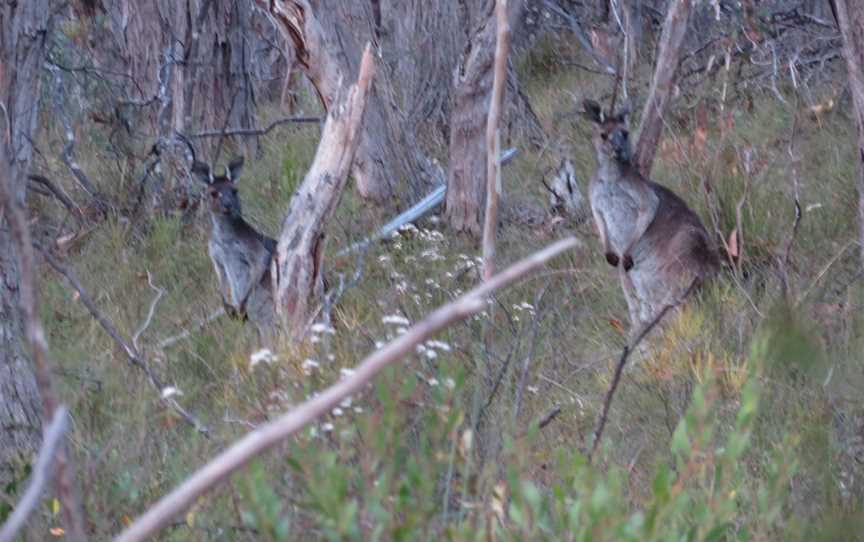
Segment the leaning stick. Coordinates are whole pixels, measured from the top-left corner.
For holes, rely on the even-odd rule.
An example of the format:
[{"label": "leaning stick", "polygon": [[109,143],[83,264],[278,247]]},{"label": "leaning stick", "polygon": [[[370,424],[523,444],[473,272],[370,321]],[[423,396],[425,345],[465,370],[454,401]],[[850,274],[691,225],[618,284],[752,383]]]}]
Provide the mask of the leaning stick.
[{"label": "leaning stick", "polygon": [[525,258],[453,301],[439,308],[399,337],[373,353],[359,364],[352,375],[337,382],[320,394],[274,420],[249,433],[190,476],[183,483],[161,499],[116,538],[114,542],[138,542],[153,536],[198,499],[263,452],[272,448],[332,409],[346,398],[362,390],[379,372],[414,352],[416,346],[451,325],[483,310],[490,294],[542,266],[552,258],[577,245],[578,241],[571,236]]}]

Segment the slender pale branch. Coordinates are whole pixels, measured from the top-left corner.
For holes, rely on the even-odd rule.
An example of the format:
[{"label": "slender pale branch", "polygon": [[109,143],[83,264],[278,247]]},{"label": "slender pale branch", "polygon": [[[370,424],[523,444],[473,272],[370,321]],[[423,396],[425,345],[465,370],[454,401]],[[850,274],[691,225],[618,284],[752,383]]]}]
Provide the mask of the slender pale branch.
[{"label": "slender pale branch", "polygon": [[493,292],[512,283],[524,275],[542,266],[552,258],[577,245],[578,241],[572,237],[557,242],[542,250],[523,259],[457,299],[439,308],[399,337],[366,358],[358,365],[352,375],[334,384],[324,391],[291,411],[249,433],[196,472],[142,515],[124,532],[116,538],[114,542],[132,542],[144,540],[153,536],[198,499],[261,453],[270,449],[329,411],[346,398],[362,390],[384,368],[397,362],[413,352],[416,346],[452,324],[481,311],[486,305],[486,299]]},{"label": "slender pale branch", "polygon": [[502,189],[501,182],[501,166],[499,125],[503,106],[503,100],[507,74],[507,60],[510,42],[510,28],[507,11],[507,0],[496,0],[497,38],[493,69],[493,84],[490,109],[488,114],[486,132],[487,154],[487,191],[483,238],[483,279],[488,280],[494,275],[499,201]]},{"label": "slender pale branch", "polygon": [[52,421],[44,429],[42,445],[28,486],[19,502],[0,530],[0,542],[12,542],[20,531],[26,524],[29,517],[40,502],[51,479],[57,454],[69,425],[68,409],[64,405],[60,405],[55,409]]}]

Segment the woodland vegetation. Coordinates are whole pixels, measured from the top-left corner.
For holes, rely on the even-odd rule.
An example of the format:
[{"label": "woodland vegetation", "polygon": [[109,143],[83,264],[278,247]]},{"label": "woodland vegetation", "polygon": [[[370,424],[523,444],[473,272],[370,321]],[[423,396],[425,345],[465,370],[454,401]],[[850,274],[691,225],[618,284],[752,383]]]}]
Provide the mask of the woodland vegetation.
[{"label": "woodland vegetation", "polygon": [[[864,2],[847,0],[7,0],[0,10],[0,542],[19,540],[705,540],[861,540],[864,532],[864,21]],[[630,107],[635,169],[678,194],[702,220],[722,262],[721,272],[645,326],[631,326],[618,275],[603,256],[588,200],[588,183],[598,166],[582,104],[588,98],[612,110]],[[247,291],[226,266],[233,249],[252,261]]]}]

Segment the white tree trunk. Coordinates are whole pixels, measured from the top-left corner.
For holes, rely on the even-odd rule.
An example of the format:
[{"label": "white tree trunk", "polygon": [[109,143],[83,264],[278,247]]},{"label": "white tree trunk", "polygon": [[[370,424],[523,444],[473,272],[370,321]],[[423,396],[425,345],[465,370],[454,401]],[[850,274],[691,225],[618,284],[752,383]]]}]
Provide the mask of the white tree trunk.
[{"label": "white tree trunk", "polygon": [[320,298],[323,289],[322,266],[326,228],[341,198],[361,135],[361,126],[375,67],[370,45],[366,47],[361,64],[358,82],[346,91],[342,99],[334,98],[334,105],[330,108],[314,160],[303,182],[293,197],[283,224],[271,273],[274,285],[276,311],[281,316],[287,330],[296,339],[304,334],[315,303]]}]

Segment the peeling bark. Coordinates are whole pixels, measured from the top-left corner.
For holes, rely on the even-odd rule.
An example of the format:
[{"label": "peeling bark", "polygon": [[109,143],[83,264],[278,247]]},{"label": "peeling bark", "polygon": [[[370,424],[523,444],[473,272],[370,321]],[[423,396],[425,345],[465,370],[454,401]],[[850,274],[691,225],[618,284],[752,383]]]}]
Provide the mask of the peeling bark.
[{"label": "peeling bark", "polygon": [[[329,112],[333,108],[343,80],[351,74],[350,67],[334,32],[327,32],[308,0],[256,0],[257,4],[267,13],[276,28],[294,48],[296,63],[310,80],[324,109]],[[362,126],[357,151],[352,170],[359,194],[366,200],[382,203],[395,194],[392,182],[384,168],[385,160],[375,147],[375,136],[367,126]]]},{"label": "peeling bark", "polygon": [[275,303],[277,312],[281,317],[289,334],[298,339],[304,334],[315,303],[323,294],[322,262],[325,243],[325,229],[337,207],[347,182],[348,175],[361,138],[361,126],[374,72],[374,67],[371,46],[366,46],[357,83],[347,90],[343,99],[334,97],[333,105],[329,110],[315,158],[302,184],[292,198],[283,226],[271,272],[274,281]]}]

